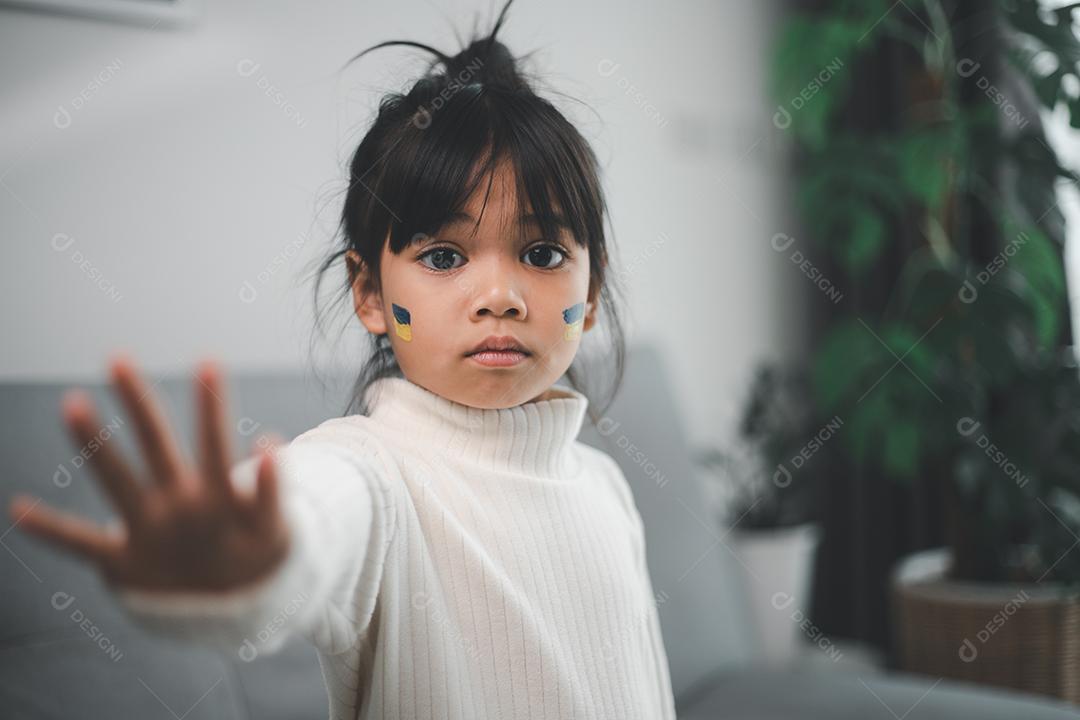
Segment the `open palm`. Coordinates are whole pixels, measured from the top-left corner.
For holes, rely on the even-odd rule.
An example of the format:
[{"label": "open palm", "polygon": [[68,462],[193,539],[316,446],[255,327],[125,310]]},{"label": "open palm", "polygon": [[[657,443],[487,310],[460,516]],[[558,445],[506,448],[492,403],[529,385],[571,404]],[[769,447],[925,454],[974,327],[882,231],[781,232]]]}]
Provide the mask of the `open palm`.
[{"label": "open palm", "polygon": [[101,427],[87,394],[81,391],[65,397],[64,418],[80,448],[97,447],[89,459],[97,477],[123,520],[121,532],[110,532],[76,516],[61,513],[25,496],[16,497],[8,510],[18,526],[86,560],[96,563],[108,583],[129,588],[196,591],[221,591],[262,578],[284,558],[289,543],[288,528],[281,511],[272,448],[260,454],[255,493],[239,493],[230,478],[231,456],[220,375],[215,365],[207,361],[197,372],[199,467],[187,464],[149,387],[128,361],[121,358],[111,363],[112,379],[127,411],[133,419],[149,477],[142,482],[109,441],[101,442]]}]

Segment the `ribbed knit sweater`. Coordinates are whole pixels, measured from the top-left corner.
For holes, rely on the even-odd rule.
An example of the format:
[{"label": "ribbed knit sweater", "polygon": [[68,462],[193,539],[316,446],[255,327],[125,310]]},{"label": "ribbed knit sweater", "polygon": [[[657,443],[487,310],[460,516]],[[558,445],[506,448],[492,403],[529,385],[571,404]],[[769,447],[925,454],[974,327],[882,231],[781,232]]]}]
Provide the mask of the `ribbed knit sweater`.
[{"label": "ribbed knit sweater", "polygon": [[[572,388],[556,385],[544,399],[505,409],[480,409],[456,403],[400,377],[378,379],[368,389],[371,412],[326,420],[283,446],[276,455],[283,511],[292,533],[286,559],[258,583],[225,593],[170,593],[116,589],[117,598],[138,624],[160,634],[194,641],[251,660],[277,651],[287,640],[302,636],[315,645],[328,694],[331,720],[366,718],[675,719],[668,664],[646,561],[643,526],[626,479],[612,457],[577,440],[588,399]],[[256,458],[250,457],[233,467],[233,483],[249,492],[254,487]]]}]

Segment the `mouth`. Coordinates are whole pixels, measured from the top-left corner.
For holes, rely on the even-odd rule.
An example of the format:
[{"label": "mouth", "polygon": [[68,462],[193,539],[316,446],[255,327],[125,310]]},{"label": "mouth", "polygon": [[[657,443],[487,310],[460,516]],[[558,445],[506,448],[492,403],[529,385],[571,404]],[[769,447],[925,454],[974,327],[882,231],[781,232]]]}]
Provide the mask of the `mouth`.
[{"label": "mouth", "polygon": [[504,367],[516,365],[522,362],[532,353],[512,336],[504,336],[500,337],[492,336],[486,339],[467,353],[465,356],[482,365],[492,367]]},{"label": "mouth", "polygon": [[493,351],[488,350],[478,352],[469,354],[468,357],[475,362],[488,367],[507,367],[516,365],[522,362],[530,356],[526,353],[514,350]]}]

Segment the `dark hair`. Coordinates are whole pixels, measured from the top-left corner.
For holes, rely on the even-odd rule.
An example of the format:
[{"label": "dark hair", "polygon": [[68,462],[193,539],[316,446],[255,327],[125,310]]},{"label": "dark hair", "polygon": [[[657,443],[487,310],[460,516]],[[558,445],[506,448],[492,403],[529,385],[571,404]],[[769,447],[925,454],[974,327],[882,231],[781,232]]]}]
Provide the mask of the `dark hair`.
[{"label": "dark hair", "polygon": [[[433,235],[463,207],[487,174],[489,187],[497,162],[506,156],[512,161],[519,198],[528,197],[544,237],[556,237],[562,215],[577,245],[589,248],[591,293],[596,287],[600,307],[607,313],[615,373],[600,414],[605,413],[622,381],[626,349],[623,329],[613,294],[622,295],[607,273],[609,256],[604,227],[606,209],[596,156],[580,133],[551,103],[537,95],[519,71],[514,56],[495,37],[513,0],[507,1],[489,35],[472,41],[454,57],[412,41],[385,41],[367,49],[352,58],[346,66],[376,48],[405,44],[436,55],[427,71],[406,94],[390,93],[381,100],[376,118],[352,156],[339,229],[343,235],[342,245],[321,263],[315,287],[316,328],[322,274],[352,249],[370,271],[367,291],[381,292],[380,259],[385,241],[396,255],[408,247],[417,236]],[[355,409],[367,415],[364,393],[369,384],[382,376],[402,376],[386,333],[372,337],[372,352],[356,380],[346,415]],[[582,349],[566,374],[572,387],[589,396],[577,367]],[[346,272],[344,298],[351,297],[353,276]]]}]

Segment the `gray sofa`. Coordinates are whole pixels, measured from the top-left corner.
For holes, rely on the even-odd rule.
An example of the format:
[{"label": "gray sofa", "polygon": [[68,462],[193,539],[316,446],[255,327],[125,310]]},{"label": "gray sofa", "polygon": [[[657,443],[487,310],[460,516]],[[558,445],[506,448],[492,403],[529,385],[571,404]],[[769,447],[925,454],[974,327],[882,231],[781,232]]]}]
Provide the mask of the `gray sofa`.
[{"label": "gray sofa", "polygon": [[[801,718],[930,720],[940,718],[1062,719],[1080,717],[1080,709],[1047,699],[922,677],[828,669],[775,670],[762,666],[742,585],[743,573],[702,508],[704,499],[684,442],[681,420],[659,355],[646,346],[631,349],[624,390],[597,428],[587,423],[581,439],[612,454],[627,475],[646,526],[649,561],[680,717],[687,720]],[[159,639],[135,627],[112,601],[93,570],[14,528],[6,518],[0,530],[0,585],[5,589],[0,624],[0,717],[10,720],[56,718],[323,719],[329,712],[315,651],[301,641],[251,662]],[[54,506],[104,521],[113,514],[90,471],[83,467],[58,413],[62,391],[77,384],[92,391],[103,418],[118,426],[119,441],[130,458],[138,457],[126,416],[106,383],[7,384],[0,384],[4,431],[0,436],[0,498],[5,508],[14,492],[29,492]],[[250,418],[236,438],[237,453],[249,450],[252,428],[275,431],[288,439],[338,413],[351,378],[336,378],[324,385],[310,376],[227,375],[231,418]],[[159,378],[155,391],[164,399],[171,422],[192,452],[192,378]]]}]

